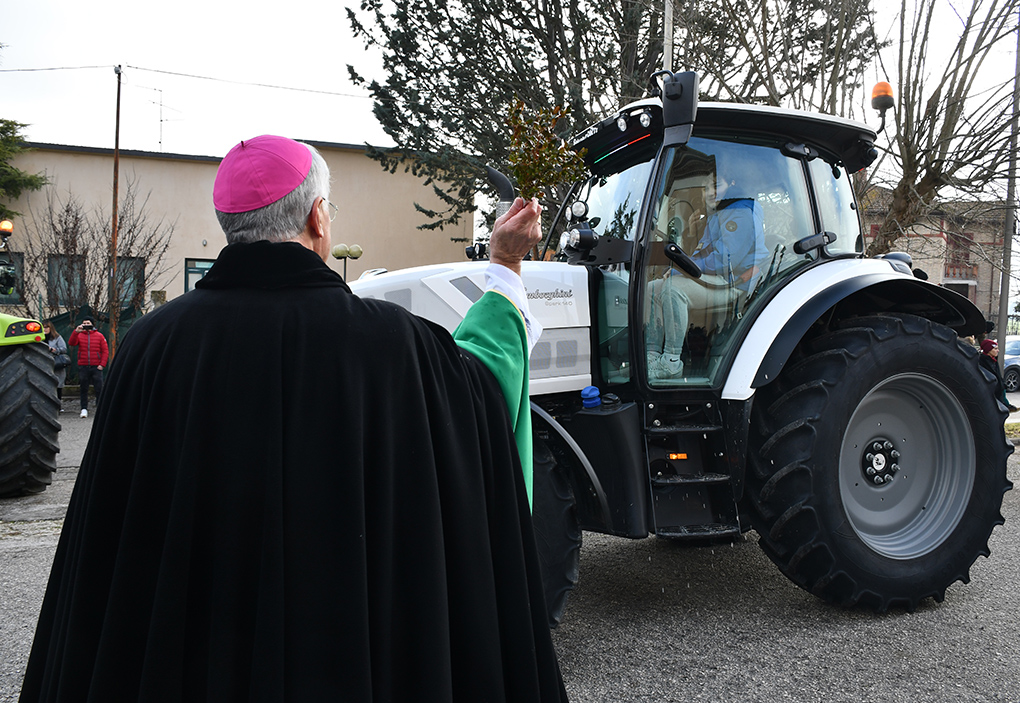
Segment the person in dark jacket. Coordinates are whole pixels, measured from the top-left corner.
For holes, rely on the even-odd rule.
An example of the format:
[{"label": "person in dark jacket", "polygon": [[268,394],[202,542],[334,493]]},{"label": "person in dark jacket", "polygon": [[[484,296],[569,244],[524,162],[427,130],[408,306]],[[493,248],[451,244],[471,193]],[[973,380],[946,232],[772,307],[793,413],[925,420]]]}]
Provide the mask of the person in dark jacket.
[{"label": "person in dark jacket", "polygon": [[[547,703],[566,699],[549,630],[525,477],[514,430],[527,403],[527,356],[533,331],[519,273],[521,260],[541,238],[539,203],[519,200],[494,224],[489,267],[518,287],[519,298],[493,281],[468,311],[456,335],[387,301],[358,298],[325,260],[330,250],[329,171],[318,151],[292,140],[269,136],[246,140],[229,152],[217,172],[212,201],[229,243],[196,288],[141,318],[119,344],[62,529],[26,672],[20,701],[203,701],[492,702]],[[259,344],[238,346],[257,330]]]},{"label": "person in dark jacket", "polygon": [[1011,412],[1015,412],[1019,408],[1009,403],[1005,391],[1005,386],[998,363],[998,359],[999,349],[996,341],[990,339],[986,339],[981,342],[980,347],[981,353],[979,359],[981,366],[988,371],[993,374],[996,380],[996,388],[993,395]]},{"label": "person in dark jacket", "polygon": [[94,319],[87,315],[83,320],[72,332],[68,341],[69,346],[78,346],[78,371],[80,390],[81,418],[88,418],[88,391],[90,383],[94,389],[98,408],[98,402],[103,386],[103,371],[108,361],[108,346],[107,341],[101,332],[96,328]]},{"label": "person in dark jacket", "polygon": [[61,402],[60,413],[64,412],[62,405],[62,394],[66,378],[67,366],[70,362],[68,354],[68,347],[65,341],[59,333],[52,321],[47,321],[44,325],[46,343],[50,352],[54,357],[55,363],[54,370],[57,380],[57,399]]}]

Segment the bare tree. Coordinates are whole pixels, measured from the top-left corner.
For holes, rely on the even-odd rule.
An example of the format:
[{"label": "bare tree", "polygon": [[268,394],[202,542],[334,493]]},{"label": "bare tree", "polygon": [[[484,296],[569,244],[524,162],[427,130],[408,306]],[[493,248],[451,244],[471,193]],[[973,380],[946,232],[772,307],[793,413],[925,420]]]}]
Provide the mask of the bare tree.
[{"label": "bare tree", "polygon": [[41,318],[58,314],[60,310],[60,303],[77,308],[87,304],[84,293],[87,276],[84,261],[89,257],[97,237],[94,219],[82,203],[70,193],[61,201],[50,188],[45,195],[45,208],[40,212],[30,205],[31,217],[25,221],[26,229],[17,241],[21,252],[21,278],[18,287],[22,311],[29,316]]},{"label": "bare tree", "polygon": [[[889,185],[892,191],[888,212],[868,247],[869,256],[889,252],[894,241],[938,206],[939,194],[946,190],[955,199],[965,198],[986,199],[989,186],[1003,180],[1010,153],[1010,134],[1012,79],[990,83],[987,78],[996,50],[1004,48],[1003,41],[1015,38],[1019,0],[973,0],[960,10],[950,4],[923,0],[901,0],[896,73],[898,98],[895,113],[895,133],[886,152],[896,174]],[[941,13],[949,14],[960,25],[959,39],[949,48],[939,44],[934,28],[947,20]],[[876,168],[866,187],[882,183],[886,169]],[[948,49],[948,57],[940,61],[937,52]]]},{"label": "bare tree", "polygon": [[70,192],[63,198],[51,189],[47,191],[44,207],[38,211],[30,206],[31,215],[26,236],[19,241],[23,258],[23,268],[19,291],[22,303],[19,310],[30,316],[49,317],[69,311],[73,323],[83,307],[107,314],[118,314],[124,310],[142,311],[145,304],[145,289],[155,285],[171,272],[166,258],[175,226],[161,218],[152,222],[146,212],[148,194],[139,199],[136,181],[129,179],[120,204],[117,277],[120,305],[109,300],[112,265],[108,211],[103,206],[87,207]]},{"label": "bare tree", "polygon": [[[978,274],[973,265],[982,264],[1000,272],[1002,263],[1002,244],[1001,239],[1006,211],[1003,202],[995,198],[979,200],[953,200],[941,198],[914,224],[914,233],[921,235],[898,240],[896,246],[912,255],[917,265],[924,269],[929,266],[945,267],[947,272],[954,267],[962,270],[956,271],[957,276],[972,280]],[[884,220],[892,199],[892,190],[873,186],[861,203],[866,224],[870,224],[872,231]]]},{"label": "bare tree", "polygon": [[726,101],[757,103],[801,109],[815,109],[834,114],[849,115],[855,93],[860,87],[865,68],[874,58],[879,48],[873,29],[871,0],[677,0],[676,19],[679,53],[677,65],[700,72],[702,93]]},{"label": "bare tree", "polygon": [[[100,208],[99,215],[104,223],[103,231],[106,241],[106,272],[115,272],[115,281],[108,274],[106,281],[107,311],[114,329],[119,329],[116,323],[124,311],[132,310],[136,314],[144,310],[146,289],[162,281],[172,273],[166,257],[174,231],[174,223],[168,223],[162,217],[152,222],[146,212],[151,191],[139,198],[135,181],[129,178],[118,208],[117,262],[115,267],[112,260],[113,252],[109,245],[110,233],[105,224],[111,221],[109,212]],[[114,304],[112,298],[114,294],[119,298],[120,304]],[[116,338],[112,341],[111,354],[116,348]]]}]

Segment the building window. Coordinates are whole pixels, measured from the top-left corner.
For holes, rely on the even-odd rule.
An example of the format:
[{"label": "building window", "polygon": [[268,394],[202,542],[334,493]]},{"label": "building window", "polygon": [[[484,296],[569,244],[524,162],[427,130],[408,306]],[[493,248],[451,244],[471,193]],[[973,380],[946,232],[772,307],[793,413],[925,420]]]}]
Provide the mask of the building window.
[{"label": "building window", "polygon": [[118,293],[122,308],[131,307],[141,308],[144,302],[145,288],[145,263],[142,257],[117,257],[117,276],[119,284],[119,289]]},{"label": "building window", "polygon": [[947,263],[952,264],[970,264],[971,254],[974,237],[973,233],[957,233],[947,232]]},{"label": "building window", "polygon": [[972,302],[976,302],[976,287],[974,284],[960,283],[945,283],[943,287],[951,291],[958,293]]},{"label": "building window", "polygon": [[85,255],[75,255],[51,254],[47,258],[47,293],[48,303],[51,308],[77,306],[86,302],[85,291]]},{"label": "building window", "polygon": [[185,259],[185,293],[195,288],[196,283],[204,277],[212,266],[215,260],[211,259],[189,259]]},{"label": "building window", "polygon": [[[14,269],[15,282],[13,292],[8,295],[0,294],[0,305],[19,305],[23,303],[22,292],[22,286],[24,266],[24,254],[20,252],[6,252],[10,259],[10,264]],[[5,262],[0,264],[3,266]]]}]

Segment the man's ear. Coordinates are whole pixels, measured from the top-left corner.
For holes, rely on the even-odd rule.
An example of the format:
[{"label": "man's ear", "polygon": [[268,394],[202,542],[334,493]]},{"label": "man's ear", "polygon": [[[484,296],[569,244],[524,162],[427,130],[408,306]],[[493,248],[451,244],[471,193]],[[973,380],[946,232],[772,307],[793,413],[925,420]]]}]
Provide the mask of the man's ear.
[{"label": "man's ear", "polygon": [[328,220],[328,206],[324,206],[326,202],[324,198],[319,197],[309,214],[307,222],[308,231],[314,236],[321,239],[326,233],[326,223]]}]

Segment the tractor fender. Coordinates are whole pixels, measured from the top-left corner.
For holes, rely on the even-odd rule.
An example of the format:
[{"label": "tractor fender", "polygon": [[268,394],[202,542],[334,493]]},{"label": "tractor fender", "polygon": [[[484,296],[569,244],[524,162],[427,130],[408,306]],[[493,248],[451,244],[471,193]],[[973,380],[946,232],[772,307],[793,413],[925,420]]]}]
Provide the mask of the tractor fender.
[{"label": "tractor fender", "polygon": [[595,496],[601,510],[603,518],[608,525],[611,513],[606,494],[591,462],[576,441],[562,425],[548,412],[532,401],[531,406],[532,413],[557,436],[559,440],[572,454],[576,460],[578,466],[582,467],[587,481]]},{"label": "tractor fender", "polygon": [[954,292],[910,275],[899,262],[885,259],[840,259],[812,268],[789,282],[771,301],[755,321],[736,356],[731,372],[724,387],[722,397],[731,400],[747,400],[759,388],[776,378],[810,327],[828,311],[838,306],[837,316],[894,312],[913,314],[950,327],[960,336],[985,333],[985,320],[979,309],[966,298]]},{"label": "tractor fender", "polygon": [[0,346],[9,346],[22,344],[44,342],[45,338],[45,332],[40,321],[32,318],[25,318],[9,315],[5,313],[0,313]]}]

